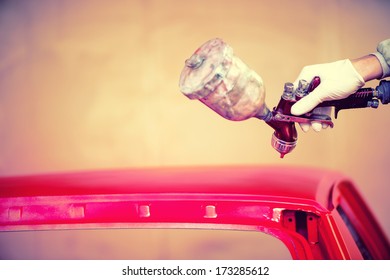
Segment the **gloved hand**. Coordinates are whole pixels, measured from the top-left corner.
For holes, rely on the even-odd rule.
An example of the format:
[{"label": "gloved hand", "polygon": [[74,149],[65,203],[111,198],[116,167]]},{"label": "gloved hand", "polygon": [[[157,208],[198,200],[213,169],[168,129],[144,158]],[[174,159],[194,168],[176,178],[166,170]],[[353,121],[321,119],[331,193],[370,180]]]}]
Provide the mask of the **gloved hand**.
[{"label": "gloved hand", "polygon": [[[298,116],[306,113],[312,110],[320,103],[324,101],[342,99],[347,97],[351,94],[355,92],[364,85],[365,82],[363,78],[357,71],[349,59],[329,63],[305,66],[294,83],[294,87],[297,87],[300,79],[304,79],[310,82],[315,76],[319,76],[321,80],[320,85],[309,94],[294,104],[291,109],[291,113]],[[320,131],[322,127],[321,123],[312,122],[313,130]],[[301,127],[303,131],[309,130],[309,125],[303,123]],[[325,109],[321,108],[317,108],[316,111],[321,110],[323,115],[324,111],[330,112],[330,108]]]}]

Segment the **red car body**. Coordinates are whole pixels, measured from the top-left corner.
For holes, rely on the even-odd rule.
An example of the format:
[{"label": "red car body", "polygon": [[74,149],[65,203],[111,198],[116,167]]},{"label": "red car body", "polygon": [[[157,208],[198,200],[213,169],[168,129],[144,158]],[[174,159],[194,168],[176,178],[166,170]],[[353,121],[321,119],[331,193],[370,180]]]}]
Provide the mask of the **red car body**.
[{"label": "red car body", "polygon": [[390,247],[386,236],[352,180],[340,173],[328,170],[296,167],[266,166],[223,166],[225,167],[159,168],[65,173],[7,177],[0,178],[0,231],[23,231],[68,229],[147,228],[177,228],[253,230],[270,234],[281,240],[288,248],[293,259],[390,259]]}]

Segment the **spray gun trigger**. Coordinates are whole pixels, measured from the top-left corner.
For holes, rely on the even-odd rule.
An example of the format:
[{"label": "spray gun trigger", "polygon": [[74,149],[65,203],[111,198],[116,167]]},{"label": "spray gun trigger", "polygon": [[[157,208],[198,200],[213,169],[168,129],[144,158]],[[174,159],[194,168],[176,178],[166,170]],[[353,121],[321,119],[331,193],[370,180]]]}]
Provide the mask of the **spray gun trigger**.
[{"label": "spray gun trigger", "polygon": [[327,115],[321,114],[311,114],[309,119],[311,124],[311,122],[318,122],[322,124],[325,124],[332,128],[333,128],[334,125],[331,118]]}]

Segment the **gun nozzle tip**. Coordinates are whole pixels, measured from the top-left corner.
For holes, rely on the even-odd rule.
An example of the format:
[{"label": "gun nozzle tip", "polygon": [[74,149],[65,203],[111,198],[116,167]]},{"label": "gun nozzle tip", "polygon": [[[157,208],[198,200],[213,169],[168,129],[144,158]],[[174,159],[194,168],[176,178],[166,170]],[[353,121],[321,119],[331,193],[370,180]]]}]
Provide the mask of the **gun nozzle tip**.
[{"label": "gun nozzle tip", "polygon": [[285,155],[289,153],[294,149],[296,145],[296,141],[291,142],[287,142],[280,139],[274,133],[272,136],[271,143],[272,147],[280,154],[280,158],[284,158]]}]

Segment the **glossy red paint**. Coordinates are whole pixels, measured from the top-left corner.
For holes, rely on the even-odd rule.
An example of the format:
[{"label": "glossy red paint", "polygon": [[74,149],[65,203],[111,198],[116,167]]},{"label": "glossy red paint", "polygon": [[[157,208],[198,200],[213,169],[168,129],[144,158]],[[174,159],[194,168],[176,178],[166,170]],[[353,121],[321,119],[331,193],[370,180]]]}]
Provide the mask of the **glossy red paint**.
[{"label": "glossy red paint", "polygon": [[0,178],[0,231],[73,229],[88,228],[190,228],[252,230],[268,233],[283,241],[294,259],[390,259],[390,252],[388,240],[355,186],[352,180],[337,172],[327,170],[295,167],[267,166],[226,166],[222,167],[160,168],[83,172],[6,177]]}]

